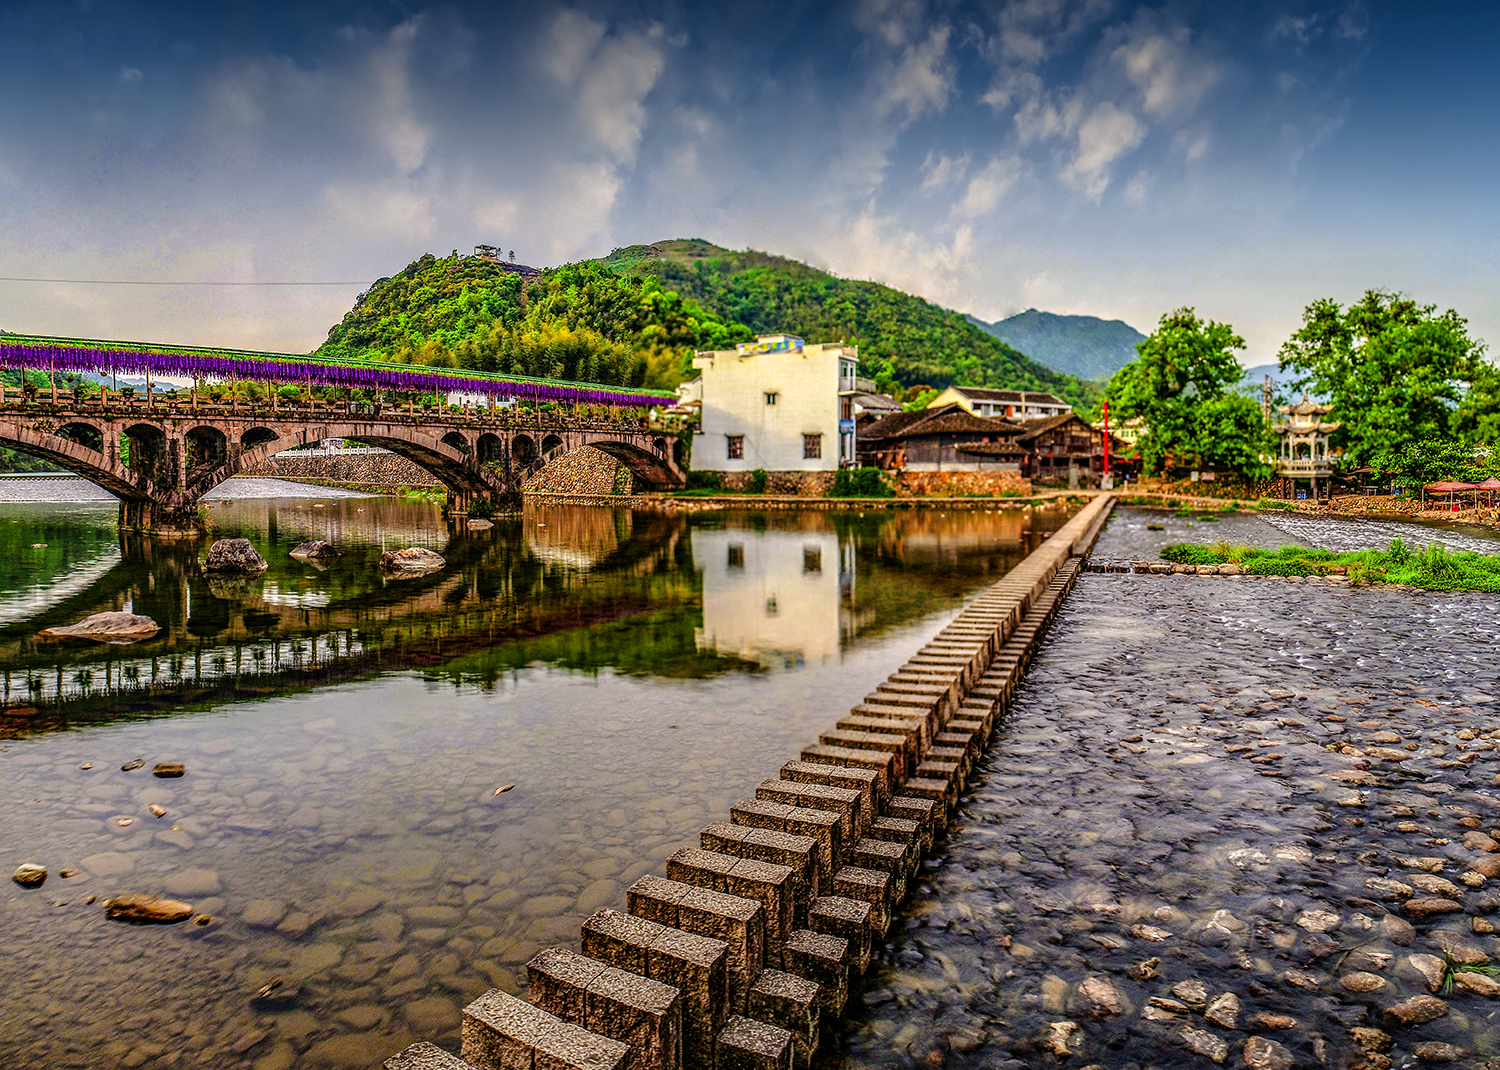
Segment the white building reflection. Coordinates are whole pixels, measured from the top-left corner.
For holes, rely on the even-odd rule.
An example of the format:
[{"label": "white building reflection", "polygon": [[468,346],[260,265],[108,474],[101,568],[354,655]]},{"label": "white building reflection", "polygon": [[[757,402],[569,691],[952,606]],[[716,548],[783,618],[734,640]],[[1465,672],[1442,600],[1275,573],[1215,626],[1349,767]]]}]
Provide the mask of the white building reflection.
[{"label": "white building reflection", "polygon": [[694,529],[691,534],[693,559],[703,581],[703,626],[695,631],[698,648],[759,663],[766,668],[792,668],[808,664],[822,664],[839,656],[842,637],[848,629],[846,599],[854,584],[854,541],[841,542],[834,532],[718,530]]}]

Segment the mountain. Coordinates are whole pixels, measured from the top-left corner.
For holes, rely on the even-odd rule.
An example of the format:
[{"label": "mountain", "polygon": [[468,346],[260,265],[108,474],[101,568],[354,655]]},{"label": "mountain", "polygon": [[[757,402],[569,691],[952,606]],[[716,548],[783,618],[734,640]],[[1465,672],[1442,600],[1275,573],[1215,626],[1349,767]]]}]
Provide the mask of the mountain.
[{"label": "mountain", "polygon": [[1030,309],[995,323],[986,323],[970,317],[977,326],[1050,368],[1093,381],[1106,382],[1119,368],[1137,359],[1135,346],[1147,337],[1121,320],[1105,320],[1091,316],[1061,315]]},{"label": "mountain", "polygon": [[478,256],[422,257],[359,296],[317,351],[320,356],[375,359],[623,385],[671,388],[690,374],[694,349],[724,349],[763,333],[788,332],[813,341],[846,341],[860,346],[861,374],[891,388],[954,383],[1053,392],[1082,408],[1093,404],[1099,388],[1040,364],[951,311],[879,283],[843,279],[791,259],[753,251],[736,252],[693,238],[616,249],[606,257],[540,270]]},{"label": "mountain", "polygon": [[1090,407],[1099,395],[1097,386],[1051,369],[981,329],[961,314],[876,282],[845,279],[791,259],[751,250],[732,251],[699,239],[677,239],[616,249],[600,262],[626,277],[647,277],[727,321],[744,324],[758,334],[787,332],[811,341],[843,341],[860,346],[860,374],[886,385],[942,387],[955,384],[1054,392],[1079,407]]}]

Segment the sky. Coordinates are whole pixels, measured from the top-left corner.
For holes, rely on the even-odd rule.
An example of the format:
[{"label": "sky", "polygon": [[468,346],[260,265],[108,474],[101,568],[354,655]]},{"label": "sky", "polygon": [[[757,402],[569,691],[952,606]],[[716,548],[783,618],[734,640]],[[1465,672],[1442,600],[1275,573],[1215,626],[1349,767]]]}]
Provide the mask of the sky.
[{"label": "sky", "polygon": [[537,267],[606,254],[615,247],[685,236],[795,257],[847,277],[876,279],[990,321],[1030,308],[1123,319],[1144,332],[1179,305],[1232,325],[1246,338],[1245,364],[1269,362],[1312,300],[1390,288],[1468,317],[1474,336],[1500,342],[1495,46],[1500,7],[1365,0],[1138,4],[1091,0],[696,3],[241,3],[0,0],[0,277],[342,284],[312,287],[141,287],[0,281],[0,328],[25,332],[310,351],[365,287],[422,255],[494,244]]}]

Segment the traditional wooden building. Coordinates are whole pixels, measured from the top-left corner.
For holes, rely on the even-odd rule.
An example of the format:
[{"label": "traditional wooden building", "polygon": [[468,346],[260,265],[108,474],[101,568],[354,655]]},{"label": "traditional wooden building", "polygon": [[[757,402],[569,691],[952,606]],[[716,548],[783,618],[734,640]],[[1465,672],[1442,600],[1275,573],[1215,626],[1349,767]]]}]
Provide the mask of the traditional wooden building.
[{"label": "traditional wooden building", "polygon": [[1306,497],[1316,499],[1330,497],[1335,458],[1329,448],[1329,435],[1341,427],[1341,423],[1323,420],[1333,407],[1312,402],[1304,395],[1303,401],[1293,405],[1279,407],[1279,411],[1289,417],[1288,421],[1274,425],[1272,429],[1280,438],[1275,469],[1285,498]]},{"label": "traditional wooden building", "polygon": [[916,471],[1021,471],[1025,450],[1014,447],[1012,439],[1023,430],[1022,426],[1002,419],[973,416],[955,403],[941,408],[896,413],[860,425],[857,432],[860,464],[889,469]]},{"label": "traditional wooden building", "polygon": [[[1073,412],[1018,423],[997,418],[973,416],[955,404],[939,409],[896,414],[860,425],[858,435],[860,463],[890,470],[921,471],[1010,471],[1036,482],[1098,485],[1104,469],[1107,436]],[[1113,439],[1110,448],[1117,455],[1123,444]]]}]

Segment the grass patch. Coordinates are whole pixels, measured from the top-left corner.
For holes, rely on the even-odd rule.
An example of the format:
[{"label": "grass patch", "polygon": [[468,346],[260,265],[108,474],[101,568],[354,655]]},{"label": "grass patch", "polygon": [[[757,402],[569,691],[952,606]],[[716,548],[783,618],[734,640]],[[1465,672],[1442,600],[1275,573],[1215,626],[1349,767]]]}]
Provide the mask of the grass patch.
[{"label": "grass patch", "polygon": [[1397,537],[1384,549],[1338,553],[1314,548],[1286,546],[1276,550],[1232,545],[1222,539],[1208,545],[1180,543],[1162,549],[1161,558],[1175,563],[1195,565],[1237,564],[1249,575],[1277,576],[1348,575],[1352,580],[1398,584],[1431,590],[1456,590],[1500,592],[1500,555],[1485,555],[1469,552],[1453,553],[1436,541],[1416,551]]}]

